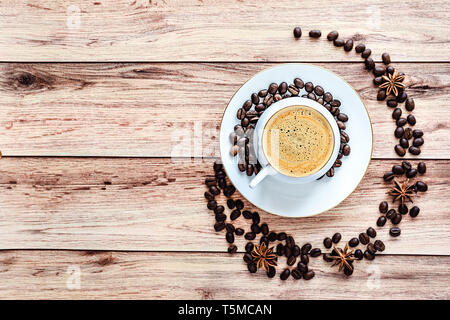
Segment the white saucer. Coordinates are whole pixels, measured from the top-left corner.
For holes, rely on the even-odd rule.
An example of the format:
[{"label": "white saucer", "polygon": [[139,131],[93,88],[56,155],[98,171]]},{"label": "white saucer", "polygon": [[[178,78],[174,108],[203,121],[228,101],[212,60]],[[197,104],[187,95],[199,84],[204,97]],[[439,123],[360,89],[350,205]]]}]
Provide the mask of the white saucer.
[{"label": "white saucer", "polygon": [[[234,95],[230,101],[223,115],[220,132],[220,151],[223,164],[228,176],[233,184],[243,196],[256,206],[265,211],[282,216],[295,217],[303,217],[315,215],[333,208],[350,195],[356,188],[362,179],[368,167],[371,157],[373,140],[371,123],[367,110],[359,96],[351,86],[337,75],[320,67],[304,64],[284,64],[263,71],[257,74],[243,85]],[[262,89],[267,89],[272,82],[279,83],[285,81],[290,85],[297,76],[305,82],[311,81],[314,85],[319,85],[332,94],[333,98],[341,101],[340,111],[349,116],[346,131],[350,138],[349,144],[351,148],[350,155],[342,158],[342,166],[335,169],[335,175],[331,178],[325,176],[321,179],[310,183],[298,185],[288,184],[276,180],[272,177],[267,177],[254,189],[249,188],[249,181],[255,176],[249,177],[238,169],[236,157],[232,157],[229,152],[231,147],[229,136],[239,122],[236,116],[237,111],[250,96]],[[298,96],[305,93],[303,88]]]}]

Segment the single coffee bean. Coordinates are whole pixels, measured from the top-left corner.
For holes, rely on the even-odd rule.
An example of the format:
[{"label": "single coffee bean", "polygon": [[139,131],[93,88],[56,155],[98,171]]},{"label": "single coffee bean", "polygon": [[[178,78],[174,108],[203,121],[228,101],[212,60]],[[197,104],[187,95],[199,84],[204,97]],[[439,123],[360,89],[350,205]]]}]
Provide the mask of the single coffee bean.
[{"label": "single coffee bean", "polygon": [[412,126],[414,126],[416,123],[416,117],[415,119],[414,115],[411,114],[407,116],[407,122]]},{"label": "single coffee bean", "polygon": [[228,253],[232,254],[236,253],[238,249],[236,245],[230,245],[228,248]]},{"label": "single coffee bean", "polygon": [[397,175],[401,175],[404,174],[405,171],[401,165],[394,165],[392,168],[392,172]]},{"label": "single coffee bean", "polygon": [[315,86],[314,90],[315,94],[319,95],[317,96],[322,96],[324,93],[324,89],[320,86]]},{"label": "single coffee bean", "polygon": [[245,263],[249,264],[253,262],[253,258],[251,254],[250,253],[246,253],[245,255],[244,253],[243,259]]},{"label": "single coffee bean", "polygon": [[375,248],[373,243],[369,243],[367,246],[367,250],[372,254],[375,255],[376,251],[377,251],[376,248]]},{"label": "single coffee bean", "polygon": [[259,105],[255,106],[255,111],[259,112],[257,113],[264,111],[266,108],[267,107],[263,104],[257,104]]},{"label": "single coffee bean", "polygon": [[406,101],[407,99],[407,94],[403,91],[399,93],[396,99],[399,103],[402,103]]},{"label": "single coffee bean", "polygon": [[302,31],[300,27],[298,26],[294,28],[293,33],[295,38],[300,38],[302,34]]},{"label": "single coffee bean", "polygon": [[246,240],[254,240],[256,238],[256,234],[253,232],[247,232],[244,236]]},{"label": "single coffee bean", "polygon": [[366,250],[364,253],[364,258],[366,258],[368,260],[374,260],[375,256],[376,255],[372,254],[369,250]]},{"label": "single coffee bean", "polygon": [[301,279],[302,275],[300,271],[297,269],[293,269],[295,270],[292,270],[291,274],[294,279],[297,280]]},{"label": "single coffee bean", "polygon": [[242,210],[244,208],[244,204],[242,200],[238,199],[235,201],[235,205],[238,210]]},{"label": "single coffee bean", "polygon": [[284,232],[280,232],[279,234],[278,232],[277,239],[280,241],[282,241],[287,239],[287,234]]},{"label": "single coffee bean", "polygon": [[415,138],[419,138],[423,136],[423,131],[421,130],[416,129],[412,131],[412,136]]},{"label": "single coffee bean", "polygon": [[249,111],[250,110],[252,105],[252,101],[250,100],[246,100],[248,101],[245,101],[242,107],[245,111]]},{"label": "single coffee bean", "polygon": [[340,100],[336,99],[332,100],[330,104],[332,106],[330,107],[338,108],[342,105],[341,104]]},{"label": "single coffee bean", "polygon": [[315,248],[310,251],[310,256],[313,257],[317,257],[321,255],[321,249],[319,248]]},{"label": "single coffee bean", "polygon": [[262,236],[260,239],[260,244],[264,243],[266,246],[267,247],[269,245],[269,241],[267,237],[268,236]]},{"label": "single coffee bean", "polygon": [[387,218],[384,216],[380,216],[377,220],[376,225],[377,223],[377,226],[381,227],[385,225],[387,221]]},{"label": "single coffee bean", "polygon": [[395,108],[398,106],[398,102],[394,99],[388,99],[386,102],[386,104],[388,107]]},{"label": "single coffee bean", "polygon": [[247,127],[250,123],[250,120],[246,117],[241,120],[241,124],[243,127]]},{"label": "single coffee bean", "polygon": [[398,120],[402,115],[402,109],[398,108],[395,108],[393,112],[392,110],[392,119]]},{"label": "single coffee bean", "polygon": [[400,146],[402,145],[396,145],[394,148],[395,152],[400,156],[402,157],[406,154],[406,150],[402,147]]},{"label": "single coffee bean", "polygon": [[377,94],[377,99],[378,101],[382,101],[385,100],[386,96],[386,91],[382,89],[380,89]]},{"label": "single coffee bean", "polygon": [[256,273],[257,269],[257,267],[255,263],[253,262],[252,262],[248,264],[247,267],[249,272],[252,273]]},{"label": "single coffee bean", "polygon": [[295,78],[294,80],[294,84],[298,89],[302,89],[304,86],[304,82],[299,78]]},{"label": "single coffee bean", "polygon": [[253,93],[251,96],[251,99],[252,103],[256,105],[259,104],[259,97],[257,93]]},{"label": "single coffee bean", "polygon": [[245,219],[252,219],[252,213],[250,211],[246,210],[242,212],[242,216],[243,215]]},{"label": "single coffee bean", "polygon": [[424,143],[424,139],[422,138],[415,138],[413,141],[413,146],[418,147],[423,145]]},{"label": "single coffee bean", "polygon": [[351,247],[355,247],[359,245],[359,239],[355,237],[353,238],[349,241],[349,246]]},{"label": "single coffee bean", "polygon": [[407,119],[400,117],[402,118],[397,119],[396,124],[399,127],[404,127],[402,126],[406,125],[407,121]]},{"label": "single coffee bean", "polygon": [[288,84],[286,82],[282,82],[282,84],[281,82],[278,88],[278,92],[283,95],[284,94],[286,93],[288,88]]},{"label": "single coffee bean", "polygon": [[388,205],[387,201],[382,201],[381,203],[380,201],[379,208],[380,213],[386,213],[388,210]]},{"label": "single coffee bean", "polygon": [[403,215],[408,213],[408,206],[407,208],[406,204],[400,204],[398,208],[398,212]]},{"label": "single coffee bean", "polygon": [[374,242],[374,246],[377,251],[382,252],[385,250],[385,245],[381,240],[377,240]]},{"label": "single coffee bean", "polygon": [[295,245],[292,250],[292,255],[294,255],[296,257],[300,256],[301,252],[301,250],[299,246],[297,245]]},{"label": "single coffee bean", "polygon": [[307,264],[302,263],[304,262],[299,262],[297,266],[298,270],[303,274],[306,274],[304,273],[308,272],[308,268]]},{"label": "single coffee bean", "polygon": [[229,209],[233,209],[235,208],[235,204],[234,200],[230,199],[228,199],[227,202],[227,206]]},{"label": "single coffee bean", "polygon": [[292,266],[294,265],[296,261],[296,257],[293,255],[291,255],[287,260],[287,262],[288,266]]},{"label": "single coffee bean", "polygon": [[348,116],[346,114],[342,113],[340,113],[337,117],[339,121],[346,122],[348,121]]},{"label": "single coffee bean", "polygon": [[273,278],[276,274],[276,269],[274,267],[270,266],[269,267],[269,271],[268,269],[267,274],[268,278]]},{"label": "single coffee bean", "polygon": [[419,147],[411,146],[412,147],[408,147],[410,148],[408,149],[411,154],[415,155],[419,155],[421,152],[420,148]]},{"label": "single coffee bean", "polygon": [[268,91],[267,89],[263,89],[258,92],[258,96],[262,97],[263,98],[267,96],[268,95]]},{"label": "single coffee bean", "polygon": [[216,206],[215,210],[214,208],[214,213],[219,214],[219,213],[223,213],[225,208],[224,207],[223,205],[218,205],[220,206]]},{"label": "single coffee bean", "polygon": [[385,68],[382,66],[375,66],[373,70],[374,77],[375,76],[380,76],[385,74]]},{"label": "single coffee bean", "polygon": [[285,253],[285,248],[283,244],[279,243],[276,248],[276,254],[279,256],[283,256]]},{"label": "single coffee bean", "polygon": [[401,235],[401,229],[397,227],[392,227],[389,232],[389,234],[393,237],[397,237]]},{"label": "single coffee bean", "polygon": [[311,280],[315,275],[314,271],[312,270],[310,270],[304,274],[303,277],[306,280]]},{"label": "single coffee bean", "polygon": [[409,143],[407,139],[403,138],[402,137],[399,141],[399,143],[402,147],[406,149],[409,148]]},{"label": "single coffee bean", "polygon": [[310,93],[314,90],[314,86],[312,82],[307,82],[305,85],[305,90],[309,93]]},{"label": "single coffee bean", "polygon": [[236,228],[235,230],[235,234],[238,236],[242,236],[245,232],[244,229],[240,228]]},{"label": "single coffee bean", "polygon": [[257,224],[252,224],[251,227],[251,231],[255,233],[256,234],[257,234],[261,233],[261,229],[259,225]]},{"label": "single coffee bean", "polygon": [[402,214],[398,213],[396,213],[394,217],[391,220],[391,222],[395,225],[399,224],[401,222],[402,218]]},{"label": "single coffee bean", "polygon": [[367,59],[371,54],[371,49],[368,49],[368,48],[364,50],[361,54],[362,58]]},{"label": "single coffee bean", "polygon": [[240,121],[241,120],[245,117],[246,113],[244,109],[243,108],[239,108],[241,109],[238,109],[237,113],[237,117]]},{"label": "single coffee bean", "polygon": [[408,127],[409,128],[405,128],[404,134],[403,137],[408,140],[412,138],[412,129]]},{"label": "single coffee bean", "polygon": [[394,136],[397,138],[399,138],[403,137],[404,133],[404,128],[400,126],[396,128],[394,132]]},{"label": "single coffee bean", "polygon": [[259,224],[260,222],[260,216],[258,212],[253,212],[252,219],[253,223],[255,224]]},{"label": "single coffee bean", "polygon": [[361,244],[366,245],[370,242],[370,240],[369,236],[365,233],[360,233],[359,235],[359,239],[361,243]]},{"label": "single coffee bean", "polygon": [[221,213],[217,213],[216,215],[215,213],[215,218],[217,222],[223,222],[225,221],[227,216],[225,214]]},{"label": "single coffee bean", "polygon": [[357,249],[354,253],[355,258],[359,260],[362,260],[364,255],[363,256],[363,252],[359,249]]},{"label": "single coffee bean", "polygon": [[338,39],[340,38],[336,39],[333,42],[334,46],[339,47],[341,47],[345,45],[345,40],[343,39]]},{"label": "single coffee bean", "polygon": [[268,92],[273,95],[277,92],[278,88],[278,84],[274,83],[272,83],[269,85]]},{"label": "single coffee bean", "polygon": [[237,210],[233,210],[230,215],[230,219],[233,220],[235,220],[240,217],[241,213],[241,211],[240,211],[236,209]]},{"label": "single coffee bean", "polygon": [[413,98],[407,98],[405,103],[405,107],[407,111],[413,111],[415,107],[415,103]]},{"label": "single coffee bean", "polygon": [[338,38],[338,34],[339,35],[337,31],[330,31],[332,32],[328,33],[327,38],[328,41],[333,41]]},{"label": "single coffee bean", "polygon": [[355,46],[355,51],[358,53],[362,53],[365,49],[366,48],[364,44],[360,43],[359,44]]},{"label": "single coffee bean", "polygon": [[375,86],[378,86],[384,82],[384,80],[380,75],[379,77],[375,77],[373,80],[373,82]]},{"label": "single coffee bean", "polygon": [[226,241],[229,243],[233,243],[235,239],[234,235],[235,234],[231,232],[227,232],[226,235]]},{"label": "single coffee bean", "polygon": [[383,53],[382,56],[382,60],[385,65],[387,65],[391,63],[390,55],[387,53]]},{"label": "single coffee bean", "polygon": [[387,66],[386,69],[386,75],[393,74],[395,70],[396,69],[392,66]]},{"label": "single coffee bean", "polygon": [[285,248],[285,250],[284,254],[286,258],[290,257],[292,255],[292,251],[291,248],[290,248],[287,246],[283,247]]},{"label": "single coffee bean", "polygon": [[354,267],[350,268],[346,266],[344,266],[344,274],[347,276],[351,276],[353,273],[354,268],[352,268]]},{"label": "single coffee bean", "polygon": [[324,261],[328,262],[332,262],[334,261],[333,257],[329,254],[323,254],[323,257]]},{"label": "single coffee bean", "polygon": [[411,169],[406,172],[406,177],[409,178],[414,178],[417,174],[417,170],[415,169]]},{"label": "single coffee bean", "polygon": [[390,209],[386,214],[386,218],[391,220],[392,219],[394,218],[397,213],[396,213],[395,209]]},{"label": "single coffee bean", "polygon": [[332,239],[328,237],[324,239],[323,242],[324,247],[328,249],[332,247]]},{"label": "single coffee bean", "polygon": [[342,152],[344,156],[348,156],[349,155],[351,150],[350,151],[350,146],[347,144],[345,144],[343,148]]},{"label": "single coffee bean", "polygon": [[421,181],[417,181],[415,185],[416,185],[416,189],[421,192],[425,192],[429,189],[428,188],[427,184]]},{"label": "single coffee bean", "polygon": [[309,36],[313,38],[319,38],[321,35],[321,31],[319,30],[313,30],[309,31]]},{"label": "single coffee bean", "polygon": [[214,224],[214,228],[216,232],[218,232],[223,230],[227,227],[226,226],[224,222],[217,222]]},{"label": "single coffee bean", "polygon": [[402,161],[402,166],[406,172],[407,171],[410,170],[412,167],[411,163],[407,161]]},{"label": "single coffee bean", "polygon": [[425,162],[419,162],[417,169],[417,171],[421,174],[425,174],[426,172],[426,166]]},{"label": "single coffee bean", "polygon": [[299,89],[294,85],[289,85],[288,89],[289,93],[293,96],[297,96],[299,93]]},{"label": "single coffee bean", "polygon": [[371,59],[370,57],[365,60],[365,67],[367,70],[371,70],[375,67],[375,63],[372,58]]},{"label": "single coffee bean", "polygon": [[377,234],[375,229],[371,227],[369,227],[366,231],[367,235],[372,238],[375,238]]},{"label": "single coffee bean", "polygon": [[293,237],[292,236],[288,236],[286,240],[286,244],[289,248],[293,248],[295,245],[295,241]]},{"label": "single coffee bean", "polygon": [[309,243],[304,244],[301,248],[301,253],[305,255],[309,253],[309,252],[312,248],[312,245]]},{"label": "single coffee bean", "polygon": [[285,269],[280,275],[280,279],[283,280],[283,281],[288,279],[290,275],[290,269]]},{"label": "single coffee bean", "polygon": [[276,241],[277,239],[277,233],[275,232],[270,232],[268,236],[269,241],[272,242]]},{"label": "single coffee bean", "polygon": [[410,209],[409,214],[410,216],[414,218],[415,217],[417,217],[420,211],[419,207],[415,206],[414,206]]},{"label": "single coffee bean", "polygon": [[269,233],[269,228],[267,224],[266,223],[262,223],[264,224],[261,224],[261,231],[263,235],[268,235]]},{"label": "single coffee bean", "polygon": [[344,50],[348,52],[352,50],[353,48],[353,44],[354,44],[352,39],[348,39],[345,43],[344,46]]},{"label": "single coffee bean", "polygon": [[207,191],[204,193],[205,198],[208,200],[214,200],[214,196],[211,192]]},{"label": "single coffee bean", "polygon": [[217,207],[217,202],[214,200],[210,200],[209,202],[208,200],[207,207],[208,209],[213,210]]},{"label": "single coffee bean", "polygon": [[332,237],[332,242],[336,244],[341,240],[342,236],[340,233],[335,233]]},{"label": "single coffee bean", "polygon": [[383,176],[384,181],[388,182],[389,181],[393,180],[395,176],[393,172],[386,172]]}]

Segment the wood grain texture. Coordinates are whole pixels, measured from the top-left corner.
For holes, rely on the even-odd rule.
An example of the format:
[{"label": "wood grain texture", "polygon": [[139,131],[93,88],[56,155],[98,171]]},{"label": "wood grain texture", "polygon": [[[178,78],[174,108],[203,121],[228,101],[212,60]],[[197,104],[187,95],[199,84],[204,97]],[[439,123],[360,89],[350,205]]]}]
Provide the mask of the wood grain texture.
[{"label": "wood grain texture", "polygon": [[[389,50],[394,61],[449,61],[448,50],[445,44],[449,44],[449,2],[443,0],[421,1],[409,0],[396,3],[394,10],[391,1],[386,0],[361,3],[338,0],[331,4],[325,0],[310,2],[289,0],[248,2],[233,0],[182,0],[149,1],[145,0],[108,0],[84,2],[75,7],[70,3],[60,0],[8,1],[0,2],[0,56],[3,61],[213,61],[338,61],[359,60],[358,56],[353,52],[346,54],[326,40],[326,34],[333,29],[339,30],[341,37],[366,42],[379,60],[382,52]],[[322,29],[322,39],[310,40],[307,32],[312,29]],[[293,38],[292,29],[299,24],[303,27],[303,37],[297,41]]]},{"label": "wood grain texture", "polygon": [[[158,63],[154,64],[0,64],[0,104],[2,111],[0,122],[0,146],[4,155],[17,156],[35,155],[42,156],[150,156],[157,157],[180,156],[219,156],[218,144],[219,126],[223,112],[233,94],[242,84],[256,73],[275,64],[231,63]],[[414,112],[417,119],[417,127],[425,131],[425,144],[422,148],[421,158],[450,159],[450,109],[444,103],[450,99],[450,64],[435,63],[429,64],[401,64],[395,65],[407,74],[408,94],[416,99],[416,108]],[[351,63],[321,63],[319,65],[339,74],[356,89],[368,107],[374,130],[374,158],[396,157],[393,147],[397,142],[393,134],[395,124],[391,117],[392,109],[386,107],[385,102],[376,101],[377,90],[361,64]],[[343,112],[352,106],[342,106]]]},{"label": "wood grain texture", "polygon": [[[0,284],[1,298],[14,297],[18,299],[109,299],[231,299],[316,299],[448,299],[450,291],[448,285],[450,278],[448,271],[450,257],[379,256],[372,262],[363,261],[355,263],[355,271],[350,279],[333,269],[322,258],[313,259],[309,265],[316,273],[315,278],[309,281],[302,280],[296,281],[291,278],[283,283],[278,276],[269,280],[262,271],[252,275],[248,272],[240,254],[233,255],[213,253],[173,253],[117,252],[53,251],[0,251]],[[74,287],[70,277],[75,267],[80,269],[80,289],[68,289],[67,282]],[[404,287],[407,280],[408,285],[409,291]]]},{"label": "wood grain texture", "polygon": [[[205,175],[212,173],[212,160],[162,159],[42,158],[2,158],[0,165],[0,249],[43,249],[123,250],[168,251],[202,251],[225,252],[227,247],[223,232],[217,233],[213,230],[214,216],[207,208],[203,194],[206,189],[203,183]],[[353,194],[334,209],[314,217],[298,219],[284,218],[261,212],[262,221],[266,222],[276,231],[286,231],[294,236],[300,244],[310,241],[316,246],[322,247],[322,238],[341,232],[345,241],[374,225],[378,217],[378,203],[384,199],[390,199],[386,194],[387,186],[381,179],[382,174],[398,161],[384,160],[373,160],[363,181]],[[381,240],[386,241],[386,253],[395,254],[450,255],[449,247],[443,244],[450,238],[448,187],[450,181],[450,160],[427,161],[428,173],[419,179],[429,183],[429,191],[416,197],[415,204],[421,208],[421,214],[415,219],[405,215],[401,224],[402,237],[392,238],[388,235],[389,223],[383,228],[377,228]],[[251,226],[242,217],[234,223],[247,229]],[[242,236],[235,241],[242,252],[246,242]],[[258,210],[247,203],[250,210]]]}]

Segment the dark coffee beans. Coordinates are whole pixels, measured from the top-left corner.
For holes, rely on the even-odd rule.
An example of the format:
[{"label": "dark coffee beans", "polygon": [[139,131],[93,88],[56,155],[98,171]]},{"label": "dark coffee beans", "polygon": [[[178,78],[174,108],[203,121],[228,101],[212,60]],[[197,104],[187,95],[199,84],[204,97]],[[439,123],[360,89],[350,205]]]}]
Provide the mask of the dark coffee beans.
[{"label": "dark coffee beans", "polygon": [[406,154],[406,150],[400,145],[396,145],[394,148],[395,152],[400,156],[402,157]]},{"label": "dark coffee beans", "polygon": [[238,236],[242,236],[245,232],[244,229],[240,228],[236,228],[235,230],[235,234]]},{"label": "dark coffee beans", "polygon": [[367,245],[367,249],[370,253],[374,255],[375,254],[377,250],[375,248],[373,243],[370,243]]},{"label": "dark coffee beans", "polygon": [[307,264],[302,263],[304,262],[299,262],[297,266],[298,270],[303,274],[306,274],[304,273],[308,272],[308,268]]},{"label": "dark coffee beans", "polygon": [[423,131],[421,130],[415,129],[417,130],[413,130],[412,132],[412,136],[415,138],[419,138],[423,136]]},{"label": "dark coffee beans", "polygon": [[356,238],[352,238],[349,242],[349,246],[351,247],[355,247],[359,245],[359,239],[355,237]]},{"label": "dark coffee beans", "polygon": [[415,147],[419,147],[423,145],[424,143],[424,139],[422,138],[415,138],[413,142],[413,146]]},{"label": "dark coffee beans", "polygon": [[273,267],[269,266],[269,270],[267,271],[267,275],[269,278],[273,278],[276,274],[276,269]]},{"label": "dark coffee beans", "polygon": [[402,137],[399,141],[399,143],[404,149],[405,147],[405,149],[409,147],[409,143],[407,139],[403,138]]},{"label": "dark coffee beans", "polygon": [[389,181],[393,180],[395,176],[393,172],[388,172],[384,174],[383,177],[384,181],[388,182]]},{"label": "dark coffee beans", "polygon": [[241,213],[239,210],[233,210],[230,215],[230,219],[233,220],[235,220],[240,217]]},{"label": "dark coffee beans", "polygon": [[332,242],[331,238],[328,237],[323,240],[324,247],[328,249],[332,247]]},{"label": "dark coffee beans", "polygon": [[387,221],[387,218],[384,216],[380,216],[377,220],[376,225],[377,223],[377,226],[381,227],[385,225]]},{"label": "dark coffee beans", "polygon": [[398,106],[398,102],[396,100],[392,99],[388,99],[386,102],[386,105],[389,107],[394,108]]},{"label": "dark coffee beans", "polygon": [[412,138],[412,129],[408,127],[409,128],[406,128],[403,136],[404,138],[409,140],[410,139]]},{"label": "dark coffee beans", "polygon": [[301,248],[301,253],[304,254],[308,254],[311,249],[312,249],[312,245],[309,243],[304,244]]},{"label": "dark coffee beans", "polygon": [[415,217],[417,217],[420,211],[419,207],[415,206],[411,208],[409,212],[409,215],[414,218]]},{"label": "dark coffee beans", "polygon": [[408,213],[408,206],[407,208],[406,204],[399,204],[398,211],[400,214],[404,214],[403,215]]},{"label": "dark coffee beans", "polygon": [[[367,70],[371,70],[375,67],[375,63],[372,58],[371,59],[370,57],[365,60],[365,67]],[[383,101],[386,96],[386,94],[385,94],[383,99],[382,99]]]},{"label": "dark coffee beans", "polygon": [[304,82],[299,78],[295,78],[294,80],[294,84],[298,89],[302,89],[304,86]]},{"label": "dark coffee beans", "polygon": [[236,245],[230,245],[228,248],[228,253],[232,254],[236,253],[238,249]]},{"label": "dark coffee beans", "polygon": [[312,279],[315,275],[314,271],[311,270],[307,272],[303,275],[303,277],[305,280],[309,280]]},{"label": "dark coffee beans", "polygon": [[401,229],[397,227],[394,227],[390,229],[389,234],[393,237],[397,237],[401,235]]},{"label": "dark coffee beans", "polygon": [[425,174],[426,172],[426,164],[424,162],[420,162],[418,165],[417,169],[420,174]]},{"label": "dark coffee beans", "polygon": [[291,255],[287,260],[287,264],[288,266],[292,266],[294,265],[296,261],[296,257],[293,255]]},{"label": "dark coffee beans", "polygon": [[425,192],[429,189],[428,188],[427,184],[421,181],[417,181],[419,182],[416,182],[416,189],[421,192]]},{"label": "dark coffee beans", "polygon": [[346,41],[344,45],[344,50],[348,52],[352,50],[353,48],[353,41],[354,40],[350,39]]},{"label": "dark coffee beans", "polygon": [[385,246],[383,242],[381,240],[377,240],[374,242],[374,246],[377,251],[382,252],[385,250]]},{"label": "dark coffee beans", "polygon": [[253,262],[252,262],[247,265],[247,266],[250,273],[256,273],[257,269],[257,267],[255,263]]},{"label": "dark coffee beans", "polygon": [[354,253],[355,258],[358,258],[356,259],[361,260],[363,257],[363,252],[359,249],[357,249]]},{"label": "dark coffee beans", "polygon": [[313,38],[319,38],[321,35],[321,31],[319,30],[312,30],[309,32],[309,36]]},{"label": "dark coffee beans", "polygon": [[251,219],[253,214],[249,211],[247,210],[246,210],[242,212],[243,217],[246,219]]},{"label": "dark coffee beans", "polygon": [[406,172],[406,177],[409,178],[414,178],[417,174],[417,170],[415,169],[411,169]]},{"label": "dark coffee beans", "polygon": [[401,165],[394,165],[392,168],[392,172],[397,175],[401,175],[404,174],[405,170],[404,169]]},{"label": "dark coffee beans", "polygon": [[410,148],[408,149],[411,154],[415,155],[419,155],[421,152],[420,148],[419,147],[411,146],[412,147],[408,147]]},{"label": "dark coffee beans", "polygon": [[321,255],[321,249],[319,248],[315,248],[310,251],[310,256],[313,257],[317,257]]},{"label": "dark coffee beans", "polygon": [[235,232],[235,228],[233,224],[229,223],[228,224],[227,222],[226,227],[227,232]]},{"label": "dark coffee beans", "polygon": [[375,229],[371,227],[369,227],[366,231],[367,235],[372,238],[375,238],[377,234]]},{"label": "dark coffee beans", "polygon": [[402,161],[402,166],[405,170],[406,171],[410,170],[412,167],[411,163],[407,161]]},{"label": "dark coffee beans", "polygon": [[290,275],[290,271],[289,269],[285,269],[280,275],[280,279],[282,280],[286,280],[288,279]]},{"label": "dark coffee beans", "polygon": [[361,54],[362,58],[367,59],[371,54],[371,49],[365,49]]},{"label": "dark coffee beans", "polygon": [[377,96],[377,100],[380,101],[381,101],[385,100],[386,96],[386,91],[382,89],[381,88],[378,92]]},{"label": "dark coffee beans", "polygon": [[396,212],[394,209],[390,209],[386,214],[386,218],[389,219],[393,219],[397,213]]},{"label": "dark coffee beans", "polygon": [[394,217],[391,220],[392,223],[396,225],[400,223],[402,219],[402,215],[400,213],[396,213]]},{"label": "dark coffee beans", "polygon": [[396,108],[393,110],[392,117],[392,118],[396,120],[400,118],[402,114],[402,110],[400,108]]},{"label": "dark coffee beans", "polygon": [[226,227],[225,223],[221,222],[216,222],[214,225],[215,232],[216,231],[218,232],[224,230]]},{"label": "dark coffee beans", "polygon": [[247,232],[244,236],[246,240],[254,240],[256,238],[256,234],[253,232]]},{"label": "dark coffee beans", "polygon": [[397,138],[401,138],[404,134],[404,128],[400,126],[396,128],[394,132],[394,136]]},{"label": "dark coffee beans", "polygon": [[300,38],[302,34],[302,31],[300,27],[298,26],[294,28],[293,33],[295,38]]},{"label": "dark coffee beans", "polygon": [[332,242],[336,244],[341,240],[342,236],[340,233],[335,233],[332,238]]},{"label": "dark coffee beans", "polygon": [[405,107],[407,111],[413,111],[415,107],[415,103],[413,98],[407,98],[405,103]]},{"label": "dark coffee beans", "polygon": [[368,260],[374,260],[375,256],[376,255],[372,254],[369,250],[366,250],[364,253],[364,258],[366,258]]},{"label": "dark coffee beans", "polygon": [[365,49],[366,48],[364,44],[360,43],[359,44],[355,46],[355,51],[358,53],[362,53]]},{"label": "dark coffee beans", "polygon": [[383,53],[382,55],[382,59],[383,63],[387,65],[391,63],[390,55],[387,53]]},{"label": "dark coffee beans", "polygon": [[339,47],[341,47],[345,45],[345,40],[341,39],[335,39],[333,42],[334,46]]},{"label": "dark coffee beans", "polygon": [[379,208],[380,213],[386,213],[388,210],[388,205],[387,201],[382,201],[381,203],[380,201]]},{"label": "dark coffee beans", "polygon": [[227,232],[226,235],[226,241],[229,243],[233,243],[235,239],[234,234],[235,233]]},{"label": "dark coffee beans", "polygon": [[268,236],[269,241],[272,242],[276,241],[277,239],[277,234],[274,232],[270,232]]},{"label": "dark coffee beans", "polygon": [[370,242],[370,240],[369,236],[365,233],[360,233],[359,235],[359,239],[361,243],[361,244],[366,245]]},{"label": "dark coffee beans", "polygon": [[416,123],[416,119],[414,115],[411,114],[407,116],[407,122],[412,126],[414,126]]},{"label": "dark coffee beans", "polygon": [[297,280],[301,279],[302,275],[300,271],[298,269],[294,269],[291,273],[292,277],[296,280]]},{"label": "dark coffee beans", "polygon": [[329,41],[333,41],[338,38],[339,35],[337,31],[331,31],[327,36],[327,40]]},{"label": "dark coffee beans", "polygon": [[217,207],[217,202],[214,200],[210,200],[209,202],[208,200],[207,207],[208,209],[213,210]]},{"label": "dark coffee beans", "polygon": [[385,68],[382,66],[375,66],[373,70],[374,77],[375,76],[380,76],[385,74]]}]

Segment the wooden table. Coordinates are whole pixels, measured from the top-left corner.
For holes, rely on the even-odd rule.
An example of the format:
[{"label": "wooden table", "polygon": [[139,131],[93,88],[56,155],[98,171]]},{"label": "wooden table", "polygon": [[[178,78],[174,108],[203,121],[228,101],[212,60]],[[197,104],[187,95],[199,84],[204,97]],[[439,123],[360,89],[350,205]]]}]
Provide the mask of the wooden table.
[{"label": "wooden table", "polygon": [[[63,1],[0,1],[0,150],[4,153],[0,163],[0,298],[36,298],[267,299],[351,298],[392,299],[406,298],[419,299],[449,298],[450,230],[449,212],[450,152],[450,37],[450,5],[443,0],[393,2],[384,0],[367,3],[344,1],[256,1],[206,0],[162,1],[112,0],[84,1],[77,7]],[[203,181],[218,153],[218,130],[223,111],[233,93],[256,72],[283,62],[310,62],[336,72],[356,89],[367,105],[373,124],[375,141],[372,160],[367,174],[355,192],[339,206],[316,217],[291,220],[261,212],[262,217],[272,228],[290,231],[299,242],[310,241],[320,247],[323,238],[339,231],[345,240],[374,225],[378,215],[378,202],[388,198],[381,176],[393,164],[401,162],[393,150],[395,141],[390,109],[376,99],[376,89],[357,54],[333,47],[326,39],[326,34],[335,28],[341,36],[366,43],[377,62],[385,50],[390,53],[394,66],[406,73],[407,92],[416,100],[417,127],[425,130],[426,142],[420,157],[406,156],[415,164],[421,159],[427,161],[428,173],[424,178],[431,188],[415,201],[422,211],[417,218],[403,217],[401,238],[389,238],[387,226],[378,230],[379,238],[386,242],[387,249],[372,262],[360,262],[350,280],[333,270],[320,258],[311,262],[317,276],[311,281],[282,281],[277,277],[269,281],[263,273],[249,274],[240,254],[229,256],[223,234],[212,230],[213,218],[205,206]],[[322,38],[315,40],[308,39],[307,31],[315,28],[323,30]],[[295,25],[302,25],[304,36],[299,40],[293,39],[292,30]],[[201,141],[204,148],[194,147],[193,141]],[[240,238],[237,245],[242,253],[244,241]],[[183,139],[190,139],[182,148]]]}]

